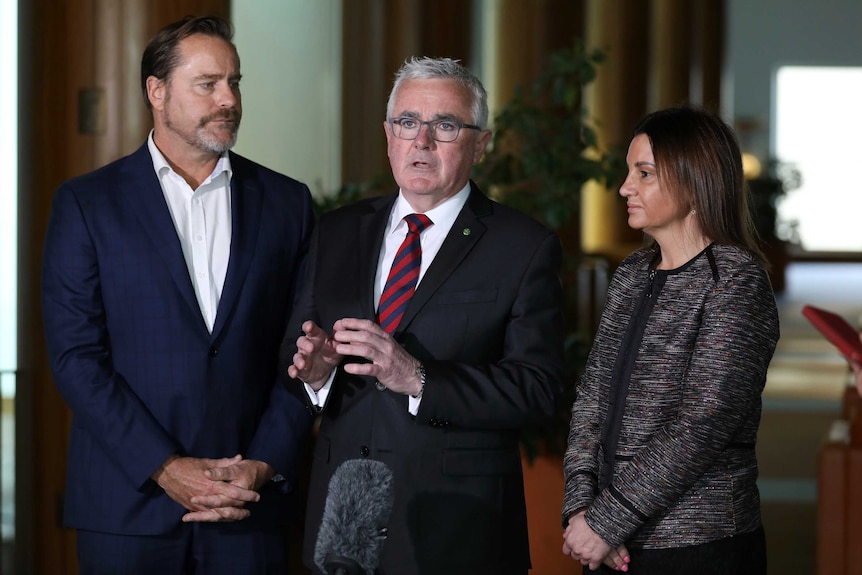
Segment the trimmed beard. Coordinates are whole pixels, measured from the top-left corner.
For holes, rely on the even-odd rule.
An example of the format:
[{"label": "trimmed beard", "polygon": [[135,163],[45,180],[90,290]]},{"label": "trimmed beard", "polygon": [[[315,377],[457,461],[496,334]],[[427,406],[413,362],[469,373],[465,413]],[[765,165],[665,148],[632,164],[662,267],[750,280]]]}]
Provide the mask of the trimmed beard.
[{"label": "trimmed beard", "polygon": [[[231,149],[236,143],[241,116],[237,109],[231,109],[209,115],[201,119],[192,135],[178,129],[173,121],[166,105],[164,116],[165,127],[177,134],[188,144],[202,150],[211,152],[219,155]],[[227,141],[223,141],[206,131],[207,124],[217,119],[227,119],[233,121],[233,130]]]},{"label": "trimmed beard", "polygon": [[[196,145],[202,148],[218,154],[221,154],[231,149],[236,143],[240,121],[240,115],[234,108],[223,113],[219,113],[203,118],[200,122],[195,134]],[[206,125],[214,120],[223,118],[233,121],[233,128],[228,141],[223,142],[206,131]]]}]

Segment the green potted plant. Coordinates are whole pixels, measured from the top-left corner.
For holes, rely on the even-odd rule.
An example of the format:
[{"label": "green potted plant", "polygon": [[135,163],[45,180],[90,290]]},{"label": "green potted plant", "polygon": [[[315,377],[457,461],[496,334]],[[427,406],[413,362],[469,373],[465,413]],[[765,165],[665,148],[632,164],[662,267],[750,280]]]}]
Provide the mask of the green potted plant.
[{"label": "green potted plant", "polygon": [[620,173],[619,154],[599,152],[596,135],[584,107],[584,90],[595,78],[598,65],[605,60],[601,50],[587,50],[581,41],[576,41],[573,47],[551,53],[545,67],[526,89],[518,89],[514,98],[505,104],[493,120],[494,138],[482,161],[474,167],[473,179],[496,199],[531,215],[560,234],[564,247],[564,283],[566,295],[567,355],[567,378],[565,392],[560,399],[556,417],[550,425],[525,432],[522,441],[527,460],[531,462],[541,453],[562,454],[565,445],[571,406],[574,399],[574,384],[583,366],[592,338],[592,324],[578,317],[579,301],[588,294],[579,293],[577,275],[589,259],[581,250],[580,227],[581,189],[589,181],[607,183]]},{"label": "green potted plant", "polygon": [[573,47],[550,54],[545,67],[526,89],[521,89],[496,115],[493,122],[494,138],[482,161],[474,167],[473,178],[492,197],[531,215],[558,233],[563,241],[564,255],[563,277],[566,302],[566,377],[553,420],[545,426],[525,430],[521,437],[524,460],[524,478],[533,571],[538,573],[577,572],[578,565],[561,553],[560,509],[563,493],[562,456],[565,450],[576,382],[583,368],[594,333],[594,323],[577,312],[584,307],[584,298],[592,297],[579,281],[584,273],[608,274],[610,269],[603,262],[582,253],[580,234],[581,191],[584,184],[593,180],[607,184],[622,172],[618,154],[598,152],[596,136],[584,108],[585,87],[595,79],[597,66],[605,59],[601,50],[588,51],[578,40]]}]

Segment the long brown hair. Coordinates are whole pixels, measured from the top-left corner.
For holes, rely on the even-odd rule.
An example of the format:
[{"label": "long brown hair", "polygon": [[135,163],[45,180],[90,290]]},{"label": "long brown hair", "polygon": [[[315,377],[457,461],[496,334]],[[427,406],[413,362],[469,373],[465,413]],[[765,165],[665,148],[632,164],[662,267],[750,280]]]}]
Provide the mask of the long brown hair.
[{"label": "long brown hair", "polygon": [[666,191],[683,207],[696,210],[695,217],[703,234],[715,243],[739,246],[749,250],[765,263],[765,258],[758,245],[758,237],[751,217],[748,188],[744,180],[740,149],[733,130],[718,116],[705,110],[689,106],[663,109],[649,114],[634,127],[634,136],[645,134],[650,141],[658,175]]}]

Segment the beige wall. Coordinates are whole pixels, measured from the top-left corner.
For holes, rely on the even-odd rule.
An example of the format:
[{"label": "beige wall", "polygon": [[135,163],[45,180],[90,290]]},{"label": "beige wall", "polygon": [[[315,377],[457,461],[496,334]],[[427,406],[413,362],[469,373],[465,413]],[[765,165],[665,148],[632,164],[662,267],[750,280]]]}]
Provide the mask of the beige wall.
[{"label": "beige wall", "polygon": [[341,0],[235,0],[232,7],[232,18],[235,28],[235,41],[241,58],[243,106],[243,121],[235,151],[271,168],[305,182],[314,194],[331,192],[340,185],[341,175],[340,147],[341,143]]}]

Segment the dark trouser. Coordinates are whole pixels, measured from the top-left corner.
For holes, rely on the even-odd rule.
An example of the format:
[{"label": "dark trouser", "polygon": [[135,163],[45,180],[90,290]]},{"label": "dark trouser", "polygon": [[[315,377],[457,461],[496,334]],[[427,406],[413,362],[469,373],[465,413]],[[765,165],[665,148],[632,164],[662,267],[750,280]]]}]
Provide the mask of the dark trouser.
[{"label": "dark trouser", "polygon": [[284,530],[254,531],[240,528],[239,524],[184,523],[172,534],[156,536],[132,536],[77,530],[77,545],[80,575],[287,575],[287,544]]},{"label": "dark trouser", "polygon": [[[698,545],[664,549],[648,549],[628,548],[631,558],[627,575],[766,575],[766,555],[764,530],[761,528],[756,531]],[[622,572],[611,569],[603,565],[596,572],[586,569],[585,573],[618,574]]]}]

